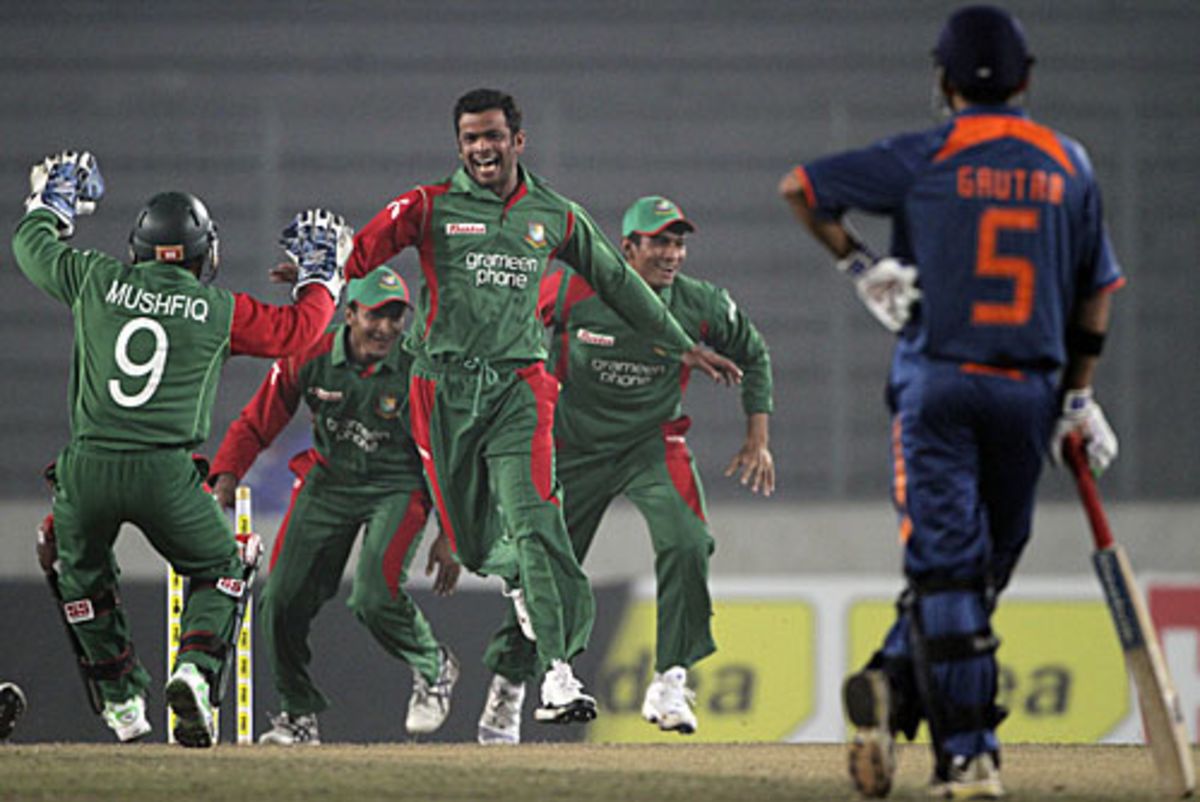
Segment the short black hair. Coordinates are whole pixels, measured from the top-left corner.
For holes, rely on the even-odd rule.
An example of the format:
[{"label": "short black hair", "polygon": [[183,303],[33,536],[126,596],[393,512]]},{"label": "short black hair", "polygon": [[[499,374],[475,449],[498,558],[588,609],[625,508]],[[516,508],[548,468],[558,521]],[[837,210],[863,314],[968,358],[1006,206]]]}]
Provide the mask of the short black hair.
[{"label": "short black hair", "polygon": [[454,108],[454,125],[456,138],[459,132],[459,122],[463,114],[472,113],[480,113],[493,109],[498,109],[504,112],[507,125],[513,135],[521,131],[522,119],[522,114],[516,103],[515,99],[509,94],[495,89],[479,88],[470,91],[460,97],[457,101]]}]

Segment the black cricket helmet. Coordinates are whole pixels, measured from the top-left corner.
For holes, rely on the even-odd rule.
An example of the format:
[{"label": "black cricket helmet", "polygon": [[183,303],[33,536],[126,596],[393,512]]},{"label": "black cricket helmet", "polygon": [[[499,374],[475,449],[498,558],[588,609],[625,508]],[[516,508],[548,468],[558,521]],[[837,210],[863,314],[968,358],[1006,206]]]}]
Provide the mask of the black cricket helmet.
[{"label": "black cricket helmet", "polygon": [[973,5],[959,8],[946,21],[933,52],[935,62],[944,72],[945,81],[968,96],[974,94],[1000,100],[1024,88],[1034,58],[1030,55],[1022,26],[1012,14],[1001,8],[990,5]]},{"label": "black cricket helmet", "polygon": [[219,257],[217,229],[202,201],[191,193],[170,190],[153,196],[139,212],[129,238],[130,250],[133,263],[151,261],[192,267],[199,264],[199,277],[206,283],[214,277]]}]

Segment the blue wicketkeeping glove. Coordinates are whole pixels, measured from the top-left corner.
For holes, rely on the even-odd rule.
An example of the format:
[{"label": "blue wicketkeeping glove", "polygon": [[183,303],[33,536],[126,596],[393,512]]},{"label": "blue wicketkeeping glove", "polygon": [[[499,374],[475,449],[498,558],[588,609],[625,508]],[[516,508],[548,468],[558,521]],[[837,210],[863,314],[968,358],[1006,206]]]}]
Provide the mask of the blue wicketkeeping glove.
[{"label": "blue wicketkeeping glove", "polygon": [[280,243],[290,259],[298,267],[298,275],[293,290],[293,298],[298,298],[301,287],[313,283],[319,283],[329,291],[336,304],[343,284],[343,269],[352,249],[353,230],[341,216],[325,209],[315,208],[298,213],[282,232]]},{"label": "blue wicketkeeping glove", "polygon": [[97,162],[90,152],[65,151],[47,158],[32,167],[30,173],[31,192],[25,203],[26,213],[38,209],[46,209],[58,217],[60,238],[68,238],[73,235],[75,216],[94,213],[97,202],[103,197],[105,185]]}]

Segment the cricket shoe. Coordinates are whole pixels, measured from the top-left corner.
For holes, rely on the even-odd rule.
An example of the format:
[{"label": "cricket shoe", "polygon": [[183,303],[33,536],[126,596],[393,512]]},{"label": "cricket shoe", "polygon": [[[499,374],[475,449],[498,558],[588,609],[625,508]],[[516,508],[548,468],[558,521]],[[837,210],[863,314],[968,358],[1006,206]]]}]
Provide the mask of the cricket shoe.
[{"label": "cricket shoe", "polygon": [[0,684],[0,741],[7,739],[13,731],[17,721],[26,710],[27,704],[24,694],[20,687],[14,683],[6,682]]},{"label": "cricket shoe", "polygon": [[533,711],[535,720],[545,723],[557,723],[588,722],[595,718],[597,713],[595,699],[583,692],[581,682],[574,676],[569,664],[561,660],[554,660],[545,675],[541,688],[541,705]]},{"label": "cricket shoe", "polygon": [[525,684],[512,682],[502,675],[496,673],[491,681],[485,706],[478,724],[477,739],[480,744],[518,744],[520,740],[520,729],[522,710],[525,694]]},{"label": "cricket shoe", "polygon": [[518,585],[510,589],[506,580],[503,587],[502,594],[511,600],[516,617],[523,635],[526,639],[533,642],[537,640],[522,588]]},{"label": "cricket shoe", "polygon": [[262,734],[258,740],[258,744],[264,744],[288,746],[305,745],[320,745],[317,716],[313,714],[305,714],[294,717],[286,711],[282,711],[279,715],[270,717],[272,729]]},{"label": "cricket shoe", "polygon": [[146,709],[144,697],[140,696],[135,696],[121,702],[106,701],[101,712],[102,721],[116,734],[119,741],[123,743],[134,741],[139,739],[151,732],[152,727],[146,717]]},{"label": "cricket shoe", "polygon": [[937,799],[956,800],[999,799],[1005,794],[1000,779],[998,756],[993,753],[983,753],[970,757],[958,755],[952,757],[945,777],[935,776],[929,792]]},{"label": "cricket shoe", "polygon": [[439,646],[440,661],[438,676],[433,684],[428,683],[419,671],[413,670],[413,687],[409,702],[406,720],[406,730],[411,734],[429,734],[440,728],[449,714],[451,702],[451,695],[460,673],[459,663],[452,653],[444,646]]},{"label": "cricket shoe", "polygon": [[848,765],[850,776],[857,790],[866,797],[883,798],[890,792],[896,767],[894,739],[889,726],[890,694],[887,676],[879,670],[865,670],[848,676],[843,687],[843,698],[846,715],[855,729],[848,751]]},{"label": "cricket shoe", "polygon": [[165,689],[167,703],[176,717],[173,733],[175,740],[183,746],[204,748],[213,746],[216,740],[213,711],[209,696],[209,683],[196,665],[189,663],[182,663],[177,666]]},{"label": "cricket shoe", "polygon": [[695,693],[686,686],[687,672],[683,666],[674,666],[661,674],[657,674],[646,690],[642,708],[642,717],[652,724],[657,724],[661,731],[672,731],[685,735],[694,734],[697,728],[697,720],[692,707],[695,700]]}]

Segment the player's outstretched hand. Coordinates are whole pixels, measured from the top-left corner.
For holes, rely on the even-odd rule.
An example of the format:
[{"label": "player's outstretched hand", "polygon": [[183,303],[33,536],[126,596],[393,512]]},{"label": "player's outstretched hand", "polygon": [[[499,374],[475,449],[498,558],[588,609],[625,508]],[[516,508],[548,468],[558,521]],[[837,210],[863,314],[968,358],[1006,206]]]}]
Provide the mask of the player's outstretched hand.
[{"label": "player's outstretched hand", "polygon": [[1094,401],[1092,389],[1088,388],[1069,390],[1064,394],[1062,409],[1053,434],[1050,447],[1051,457],[1056,465],[1062,464],[1064,440],[1070,432],[1079,431],[1082,435],[1090,469],[1097,476],[1104,472],[1116,457],[1119,450],[1117,438],[1098,403]]},{"label": "player's outstretched hand", "polygon": [[685,365],[703,372],[715,381],[726,386],[741,384],[743,372],[734,362],[710,349],[698,344],[682,355],[681,360]]},{"label": "player's outstretched hand", "polygon": [[725,469],[724,476],[730,476],[740,472],[739,481],[744,486],[749,486],[751,492],[769,496],[773,494],[775,487],[775,468],[773,456],[766,444],[748,438]]},{"label": "player's outstretched hand", "polygon": [[238,481],[234,474],[226,472],[219,474],[212,488],[212,494],[222,507],[226,509],[233,509],[235,504],[235,492]]},{"label": "player's outstretched hand", "polygon": [[39,209],[46,209],[57,217],[60,237],[64,239],[73,236],[75,216],[93,213],[98,202],[104,194],[105,185],[97,163],[90,152],[63,151],[45,159],[32,167],[30,173],[30,193],[25,202],[26,213]]},{"label": "player's outstretched hand", "polygon": [[872,314],[885,328],[894,333],[900,331],[911,317],[913,307],[922,295],[916,284],[918,276],[917,267],[890,257],[877,260],[863,250],[856,250],[837,262],[835,267],[854,281],[859,298]]},{"label": "player's outstretched hand", "polygon": [[298,273],[292,296],[297,298],[301,288],[312,283],[322,284],[337,302],[343,282],[343,269],[352,249],[353,230],[340,215],[321,208],[315,208],[298,213],[281,234],[280,243],[291,261],[296,265]]},{"label": "player's outstretched hand", "polygon": [[456,587],[461,571],[461,566],[454,553],[447,535],[442,531],[429,548],[427,564],[425,571],[426,576],[433,575],[436,566],[437,572],[433,584],[433,590],[436,595],[445,596],[452,595]]}]

